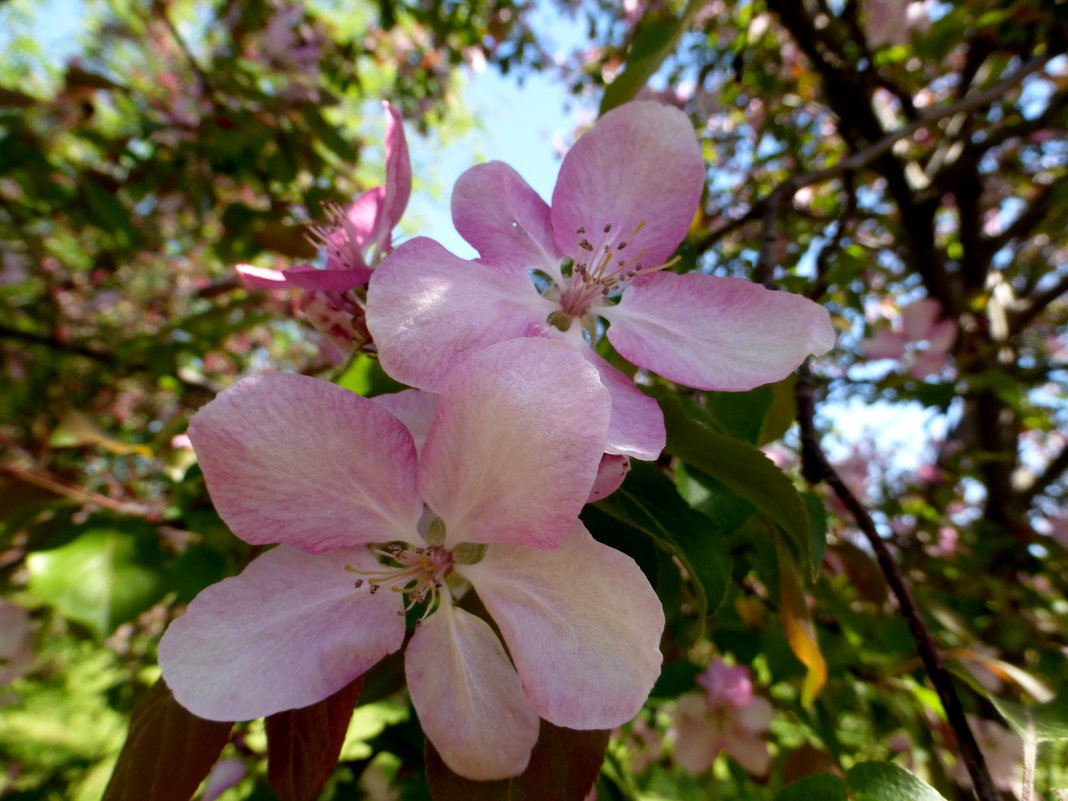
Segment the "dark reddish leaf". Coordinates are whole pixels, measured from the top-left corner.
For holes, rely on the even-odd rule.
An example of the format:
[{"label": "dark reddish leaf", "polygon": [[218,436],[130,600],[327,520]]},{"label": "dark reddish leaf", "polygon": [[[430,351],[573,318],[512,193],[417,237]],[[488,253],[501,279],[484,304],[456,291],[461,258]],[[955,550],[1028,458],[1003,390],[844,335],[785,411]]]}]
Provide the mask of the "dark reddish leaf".
[{"label": "dark reddish leaf", "polygon": [[268,783],[283,801],[313,801],[318,795],[337,762],[363,681],[361,676],[336,693],[320,702],[304,708],[277,713],[266,718],[266,728],[268,740]]},{"label": "dark reddish leaf", "polygon": [[101,801],[189,801],[214,764],[229,739],[232,723],[205,720],[193,715],[175,701],[169,689],[161,678],[146,694],[133,713],[127,738]]},{"label": "dark reddish leaf", "polygon": [[519,776],[505,780],[486,782],[470,780],[453,773],[444,763],[430,742],[426,745],[426,771],[433,798],[437,801],[583,801],[598,776],[610,735],[608,730],[579,731],[556,726],[542,720],[539,738],[533,750],[527,770]]}]

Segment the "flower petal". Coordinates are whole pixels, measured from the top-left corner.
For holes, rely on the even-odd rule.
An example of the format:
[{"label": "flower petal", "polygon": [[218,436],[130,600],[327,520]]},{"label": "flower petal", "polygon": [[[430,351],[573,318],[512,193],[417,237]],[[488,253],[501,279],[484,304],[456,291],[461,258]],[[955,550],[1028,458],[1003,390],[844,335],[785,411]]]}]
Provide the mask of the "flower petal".
[{"label": "flower petal", "polygon": [[756,776],[762,776],[766,774],[770,765],[771,759],[766,743],[759,737],[734,729],[724,738],[723,751],[737,761],[750,774]]},{"label": "flower petal", "polygon": [[272,289],[298,288],[308,291],[332,291],[341,292],[359,287],[367,283],[371,273],[365,269],[318,269],[310,265],[299,265],[288,270],[275,270],[247,264],[239,264],[235,268],[248,284],[261,288]]},{"label": "flower petal", "polygon": [[949,351],[955,341],[957,333],[957,326],[955,321],[946,319],[932,325],[927,333],[927,338],[929,345],[929,352],[936,352],[945,353]]},{"label": "flower petal", "polygon": [[[680,110],[652,102],[631,102],[609,112],[571,148],[563,162],[552,199],[552,229],[558,250],[572,257],[579,254],[578,242],[586,236],[599,253],[604,245],[614,249],[643,224],[623,252],[630,257],[639,256],[644,267],[650,268],[665,262],[688,231],[704,187],[705,167],[690,119]],[[610,223],[611,232],[603,232]]]},{"label": "flower petal", "polygon": [[908,375],[917,380],[922,380],[941,371],[949,359],[945,352],[926,351],[915,356],[907,370]]},{"label": "flower petal", "polygon": [[568,532],[591,491],[605,444],[611,401],[595,370],[575,349],[562,342],[529,337],[498,343],[475,354],[452,371],[439,398],[436,416],[420,458],[419,478],[422,497],[446,524],[446,542],[516,543],[545,548],[555,546]]},{"label": "flower petal", "polygon": [[665,622],[661,604],[643,573],[629,556],[595,541],[579,522],[568,537],[554,550],[538,550],[515,545],[491,545],[477,564],[457,565],[455,570],[470,581],[499,628],[511,654],[528,700],[542,717],[555,724],[577,729],[611,729],[631,719],[640,709],[659,674],[662,658],[658,646]]},{"label": "flower petal", "polygon": [[861,341],[858,346],[859,353],[870,359],[899,359],[903,357],[906,351],[907,342],[903,334],[883,329],[874,331],[872,337]]},{"label": "flower petal", "polygon": [[582,352],[597,369],[612,398],[612,415],[605,449],[607,453],[624,455],[641,460],[649,461],[657,459],[666,443],[666,432],[662,410],[654,399],[646,395],[635,385],[634,381],[595,353],[592,348],[584,347]]},{"label": "flower petal", "polygon": [[398,392],[379,395],[369,399],[386,409],[405,424],[413,438],[417,451],[422,449],[435,414],[438,396],[434,393],[417,390],[405,390]]},{"label": "flower petal", "polygon": [[693,775],[698,775],[709,769],[725,744],[726,734],[713,719],[703,697],[694,693],[685,693],[679,697],[674,712],[674,719],[669,735],[674,744],[674,758],[682,768]]},{"label": "flower petal", "polygon": [[497,636],[486,622],[455,606],[444,596],[441,605],[414,633],[405,654],[405,670],[409,692],[424,731],[450,769],[462,776],[476,780],[496,780],[518,775],[524,771],[539,733],[539,718],[522,695],[517,676]]},{"label": "flower petal", "polygon": [[622,483],[630,469],[630,459],[626,456],[605,453],[601,460],[593,487],[587,500],[587,504],[601,500],[614,492]]},{"label": "flower petal", "polygon": [[540,269],[550,274],[558,283],[562,283],[559,267],[560,256],[554,245],[550,225],[550,208],[515,170],[503,162],[494,161],[475,166],[461,175],[454,187],[452,197],[453,222],[457,230],[480,254],[484,260],[514,267],[521,270]]},{"label": "flower petal", "polygon": [[370,594],[366,588],[354,589],[353,575],[345,570],[346,564],[368,570],[381,567],[364,547],[338,549],[314,555],[281,545],[256,559],[239,575],[207,587],[191,603],[186,614],[172,623],[159,644],[159,660],[164,678],[178,701],[196,715],[211,720],[248,720],[315,703],[339,690],[403,643],[405,627],[400,596],[394,593]]},{"label": "flower petal", "polygon": [[238,537],[252,544],[283,542],[313,552],[355,544],[409,539],[416,526],[423,508],[416,492],[416,456],[412,438],[403,424],[384,409],[350,391],[321,380],[300,375],[266,374],[240,380],[204,407],[190,421],[189,435],[204,473],[210,495],[220,515]]},{"label": "flower petal", "polygon": [[930,329],[935,323],[941,311],[941,304],[938,300],[931,298],[924,298],[909,304],[901,310],[901,331],[907,341],[913,342],[927,339]]},{"label": "flower petal", "polygon": [[468,355],[498,341],[524,336],[532,323],[541,323],[557,306],[538,294],[528,274],[460,259],[429,238],[416,238],[401,245],[375,270],[370,283],[366,308],[367,324],[377,346],[384,370],[398,381],[424,390],[439,391],[452,367]]},{"label": "flower petal", "polygon": [[385,151],[386,167],[384,209],[386,242],[388,246],[388,234],[401,218],[407,205],[411,193],[412,183],[412,173],[409,153],[400,112],[388,102],[384,102],[386,117]]},{"label": "flower petal", "polygon": [[834,345],[835,334],[827,310],[801,296],[768,289],[747,280],[703,275],[662,272],[639,277],[623,294],[619,305],[597,310],[612,323],[607,332],[607,337],[623,357],[672,381],[699,389],[740,391],[783,379],[810,354],[821,354]]}]

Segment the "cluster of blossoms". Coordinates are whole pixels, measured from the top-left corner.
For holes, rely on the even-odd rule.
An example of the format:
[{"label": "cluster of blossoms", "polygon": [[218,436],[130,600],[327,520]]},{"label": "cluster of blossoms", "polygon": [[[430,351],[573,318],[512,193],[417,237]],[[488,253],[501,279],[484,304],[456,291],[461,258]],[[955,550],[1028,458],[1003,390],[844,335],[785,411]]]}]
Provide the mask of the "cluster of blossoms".
[{"label": "cluster of blossoms", "polygon": [[731,666],[716,660],[696,680],[705,690],[705,694],[685,693],[679,697],[670,734],[674,743],[676,760],[688,773],[699,774],[708,770],[722,751],[739,762],[746,771],[755,776],[766,775],[771,760],[767,746],[760,735],[769,729],[772,717],[772,707],[766,699],[754,695],[748,668],[741,666]]},{"label": "cluster of blossoms", "polygon": [[[402,646],[409,693],[425,733],[450,769],[477,781],[504,778],[523,772],[539,732],[539,718],[574,729],[611,729],[639,711],[660,671],[664,610],[644,574],[630,557],[593,539],[578,519],[582,506],[619,486],[629,458],[656,459],[665,443],[664,422],[658,405],[593,350],[602,335],[632,363],[692,388],[741,390],[783,378],[809,353],[822,353],[834,342],[828,313],[808,300],[735,279],[671,272],[671,258],[697,210],[706,174],[695,135],[683,112],[653,103],[631,103],[608,114],[568,152],[549,207],[509,166],[495,162],[474,167],[459,179],[452,198],[456,228],[482,255],[475,261],[460,260],[429,239],[415,238],[393,250],[389,237],[407,202],[412,176],[398,115],[387,107],[387,184],[364,194],[320,236],[328,264],[279,272],[240,268],[254,282],[300,288],[353,324],[364,321],[387,373],[416,389],[368,399],[319,379],[270,373],[237,382],[195,415],[188,431],[216,508],[236,536],[253,545],[276,544],[239,574],[205,589],[166,633],[158,649],[164,677],[179,702],[205,719],[246,720],[312,704],[330,696]],[[471,610],[474,595],[496,626]],[[362,332],[348,332],[350,346],[365,345]]]}]

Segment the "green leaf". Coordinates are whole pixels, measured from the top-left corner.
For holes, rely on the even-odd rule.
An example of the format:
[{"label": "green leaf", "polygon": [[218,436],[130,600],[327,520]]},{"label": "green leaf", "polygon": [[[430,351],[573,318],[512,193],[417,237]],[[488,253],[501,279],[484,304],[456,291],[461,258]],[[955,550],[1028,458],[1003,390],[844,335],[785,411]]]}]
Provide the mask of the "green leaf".
[{"label": "green leaf", "polygon": [[27,559],[30,591],[37,599],[54,607],[65,617],[85,624],[101,639],[110,634],[118,624],[130,620],[163,596],[160,557],[154,527],[140,523],[131,531],[128,522],[126,530],[103,528],[89,529],[73,541],[59,548],[32,554]]},{"label": "green leaf", "polygon": [[146,694],[133,713],[127,738],[101,801],[189,801],[229,740],[232,723],[203,720],[193,715],[177,703],[161,678]]},{"label": "green leaf", "polygon": [[810,526],[811,539],[810,543],[813,574],[817,571],[826,549],[828,525],[827,515],[822,499],[816,494],[810,491],[801,492],[801,497],[805,507]]},{"label": "green leaf", "polygon": [[268,743],[268,783],[282,801],[315,801],[337,763],[356,701],[362,687],[362,676],[329,697],[308,707],[280,712],[265,718]]},{"label": "green leaf", "polygon": [[609,730],[580,731],[559,727],[542,720],[539,738],[532,752],[527,769],[519,776],[509,779],[485,782],[470,780],[453,773],[444,763],[430,742],[426,743],[426,772],[434,801],[547,801],[583,801],[598,776],[610,735]]},{"label": "green leaf", "polygon": [[905,769],[892,764],[873,762],[865,762],[854,765],[847,773],[847,783],[850,791],[854,794],[856,801],[947,801],[944,797],[927,784]]},{"label": "green leaf", "polygon": [[763,424],[755,444],[761,446],[779,439],[788,431],[796,418],[797,414],[795,390],[796,374],[791,374],[785,379],[767,386],[771,392],[771,402],[764,417]]},{"label": "green leaf", "polygon": [[1004,700],[989,694],[987,696],[1005,719],[1017,732],[1026,737],[1029,729],[1037,741],[1054,740],[1068,740],[1068,694],[1062,692],[1059,696],[1045,703],[1029,706]]},{"label": "green leaf", "polygon": [[696,14],[704,4],[703,0],[691,0],[679,19],[671,17],[643,22],[632,43],[625,68],[606,88],[599,111],[600,115],[635,98],[650,78],[655,74],[667,57],[673,53],[683,32],[689,27]]},{"label": "green leaf", "polygon": [[821,651],[815,628],[804,593],[803,586],[791,553],[782,543],[782,538],[776,535],[775,540],[780,587],[780,615],[784,633],[794,654],[806,667],[806,674],[802,688],[801,699],[804,706],[808,708],[827,681],[827,665]]},{"label": "green leaf", "polygon": [[812,576],[814,572],[811,528],[804,502],[791,481],[762,451],[752,445],[715,432],[695,422],[687,416],[676,399],[667,397],[661,400],[667,427],[667,452],[704,472],[752,504],[760,513],[780,527],[786,534],[800,561],[806,575]]},{"label": "green leaf", "polygon": [[626,524],[644,532],[661,548],[679,559],[693,582],[698,602],[698,614],[701,621],[717,608],[726,592],[731,566],[726,539],[712,521],[685,503],[669,480],[648,463],[635,462],[621,489],[596,504],[597,508]]},{"label": "green leaf", "polygon": [[786,786],[777,801],[848,801],[847,785],[837,776],[826,774],[817,774],[805,777]]}]

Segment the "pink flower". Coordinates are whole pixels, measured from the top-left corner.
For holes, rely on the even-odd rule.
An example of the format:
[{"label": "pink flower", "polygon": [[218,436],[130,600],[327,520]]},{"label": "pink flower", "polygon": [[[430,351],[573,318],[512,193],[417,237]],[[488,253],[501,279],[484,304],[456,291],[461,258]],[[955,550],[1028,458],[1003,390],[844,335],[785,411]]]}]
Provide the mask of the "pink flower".
[{"label": "pink flower", "polygon": [[[158,649],[163,675],[180,704],[207,719],[245,720],[315,703],[343,687],[405,641],[405,612],[423,610],[404,657],[409,691],[424,731],[452,770],[474,779],[497,779],[521,773],[537,738],[540,718],[574,729],[612,728],[636,715],[659,673],[663,611],[640,568],[627,556],[595,541],[576,518],[593,485],[607,430],[610,400],[594,369],[565,344],[541,339],[518,339],[485,349],[458,367],[445,382],[421,449],[394,409],[409,420],[425,419],[425,398],[409,392],[376,403],[324,381],[297,375],[267,374],[238,382],[197,413],[189,431],[216,508],[235,534],[250,544],[281,543],[252,562],[244,572],[205,589],[165,634]],[[507,653],[489,624],[456,603],[471,586],[508,644]]]},{"label": "pink flower", "polygon": [[411,193],[411,166],[402,120],[398,111],[386,101],[386,135],[385,139],[386,173],[385,185],[364,191],[346,210],[335,204],[326,207],[331,224],[312,228],[317,244],[325,255],[325,269],[305,264],[286,270],[273,270],[242,263],[236,270],[252,286],[270,289],[298,288],[305,291],[301,305],[309,321],[346,351],[369,340],[364,321],[363,300],[352,291],[366,285],[373,269],[392,249],[392,231],[402,216]]},{"label": "pink flower", "polygon": [[675,712],[675,720],[669,735],[674,742],[676,761],[691,774],[700,774],[709,768],[722,750],[737,761],[748,773],[759,776],[766,774],[770,763],[770,754],[760,734],[769,728],[772,715],[771,705],[766,699],[753,695],[748,669],[743,666],[729,666],[717,660],[697,680],[706,689],[706,694],[686,693],[679,697]]},{"label": "pink flower", "polygon": [[563,161],[550,208],[509,165],[495,161],[468,169],[454,187],[452,204],[455,227],[482,255],[475,262],[457,258],[431,239],[417,238],[402,245],[384,261],[369,283],[367,321],[385,369],[399,381],[435,392],[451,368],[469,353],[508,338],[542,334],[566,340],[596,366],[614,401],[607,452],[645,459],[656,458],[664,443],[663,421],[657,404],[638,390],[631,379],[602,360],[590,347],[609,323],[605,336],[625,359],[676,382],[701,389],[743,390],[785,377],[807,354],[826,351],[835,339],[826,310],[803,298],[742,280],[693,273],[681,275],[665,269],[698,209],[706,171],[692,126],[682,111],[650,102],[632,102],[609,112],[575,144]]},{"label": "pink flower", "polygon": [[950,319],[938,321],[942,308],[937,300],[927,298],[915,301],[902,309],[900,330],[890,331],[883,329],[875,331],[872,337],[859,342],[860,353],[871,359],[896,359],[908,364],[907,374],[919,381],[940,371],[948,361],[948,354],[958,333],[956,323]]}]

